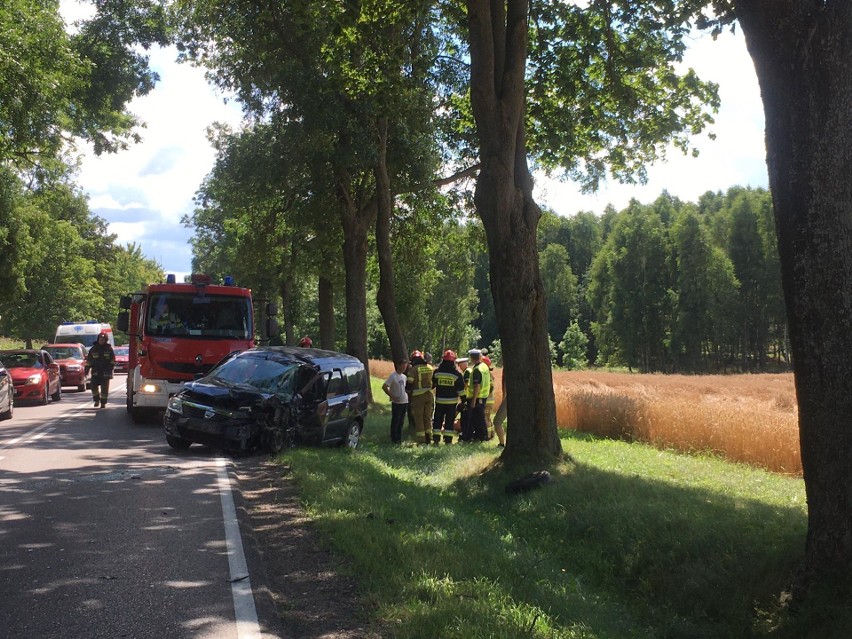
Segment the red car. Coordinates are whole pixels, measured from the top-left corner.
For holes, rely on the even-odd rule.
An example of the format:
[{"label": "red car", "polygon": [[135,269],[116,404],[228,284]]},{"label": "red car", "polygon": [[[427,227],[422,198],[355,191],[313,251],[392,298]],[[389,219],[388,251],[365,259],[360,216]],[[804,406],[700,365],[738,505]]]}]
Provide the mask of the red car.
[{"label": "red car", "polygon": [[119,346],[114,348],[115,358],[114,373],[128,373],[129,350],[129,346]]},{"label": "red car", "polygon": [[0,359],[9,371],[13,381],[15,402],[22,401],[34,401],[47,405],[49,397],[58,402],[61,398],[62,390],[59,365],[55,362],[49,353],[43,350],[30,349],[0,350]]},{"label": "red car", "polygon": [[78,343],[60,343],[56,344],[49,344],[42,346],[42,350],[48,352],[60,368],[60,378],[62,386],[76,386],[78,391],[83,392],[90,386],[91,375],[86,373],[85,364],[86,354],[83,346]]}]

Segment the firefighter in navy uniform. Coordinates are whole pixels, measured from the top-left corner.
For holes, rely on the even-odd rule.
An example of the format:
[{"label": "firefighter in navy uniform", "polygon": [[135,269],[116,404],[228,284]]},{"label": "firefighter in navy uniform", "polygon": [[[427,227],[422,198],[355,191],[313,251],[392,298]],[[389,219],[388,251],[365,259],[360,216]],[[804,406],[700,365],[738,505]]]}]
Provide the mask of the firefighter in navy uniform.
[{"label": "firefighter in navy uniform", "polygon": [[433,444],[439,444],[442,437],[445,444],[452,444],[455,432],[454,425],[460,398],[464,393],[464,382],[463,377],[456,365],[457,354],[451,350],[446,350],[443,354],[441,363],[432,375],[432,386],[435,390],[435,409],[433,423],[432,438]]},{"label": "firefighter in navy uniform", "polygon": [[409,405],[415,428],[415,438],[425,444],[431,444],[430,431],[434,407],[434,395],[432,391],[432,377],[433,369],[426,361],[421,351],[414,351],[411,355],[410,365],[407,372],[407,384],[406,389],[409,393],[410,399]]},{"label": "firefighter in navy uniform", "polygon": [[107,333],[102,331],[98,336],[96,343],[88,350],[85,367],[91,370],[91,384],[94,406],[104,408],[107,402],[110,380],[113,376],[113,371],[115,363],[115,355],[112,347],[109,343]]}]

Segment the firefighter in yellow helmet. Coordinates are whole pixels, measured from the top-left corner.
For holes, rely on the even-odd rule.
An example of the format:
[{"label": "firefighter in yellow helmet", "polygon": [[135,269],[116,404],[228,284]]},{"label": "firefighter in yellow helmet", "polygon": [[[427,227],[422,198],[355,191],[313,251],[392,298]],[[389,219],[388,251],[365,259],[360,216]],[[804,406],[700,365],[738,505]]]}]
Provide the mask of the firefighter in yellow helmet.
[{"label": "firefighter in yellow helmet", "polygon": [[410,396],[410,407],[415,429],[415,437],[422,443],[431,444],[431,436],[432,420],[435,402],[432,390],[432,379],[433,369],[426,361],[421,351],[417,350],[412,352],[407,375],[407,390]]}]

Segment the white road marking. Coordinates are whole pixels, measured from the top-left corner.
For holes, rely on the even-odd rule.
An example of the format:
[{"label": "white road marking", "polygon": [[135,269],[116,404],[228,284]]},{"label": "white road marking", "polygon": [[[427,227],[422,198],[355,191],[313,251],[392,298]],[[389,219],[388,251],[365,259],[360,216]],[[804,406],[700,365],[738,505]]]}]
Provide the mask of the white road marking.
[{"label": "white road marking", "polygon": [[233,599],[238,639],[261,639],[261,634],[240,532],[227,469],[228,460],[221,457],[216,460],[220,498],[222,507],[230,574],[231,589]]}]

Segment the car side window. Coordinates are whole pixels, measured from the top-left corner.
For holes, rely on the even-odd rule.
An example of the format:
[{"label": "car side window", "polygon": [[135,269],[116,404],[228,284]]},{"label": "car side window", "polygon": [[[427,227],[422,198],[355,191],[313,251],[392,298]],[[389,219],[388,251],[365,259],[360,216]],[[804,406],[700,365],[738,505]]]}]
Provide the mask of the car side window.
[{"label": "car side window", "polygon": [[326,398],[332,398],[340,395],[345,392],[345,385],[344,387],[342,372],[339,370],[334,370],[331,375],[326,394]]},{"label": "car side window", "polygon": [[345,369],[345,373],[348,383],[349,392],[353,393],[360,392],[362,388],[362,368],[351,366]]}]

